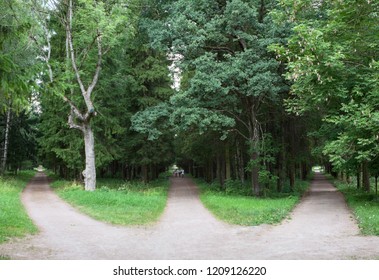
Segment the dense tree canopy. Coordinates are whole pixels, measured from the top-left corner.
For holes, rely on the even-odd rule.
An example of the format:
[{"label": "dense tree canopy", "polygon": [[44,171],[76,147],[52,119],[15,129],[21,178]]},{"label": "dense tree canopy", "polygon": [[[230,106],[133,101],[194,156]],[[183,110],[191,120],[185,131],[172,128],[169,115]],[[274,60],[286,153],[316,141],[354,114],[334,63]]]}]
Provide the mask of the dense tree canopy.
[{"label": "dense tree canopy", "polygon": [[1,2],[0,22],[0,134],[3,168],[17,169],[25,165],[41,163],[65,177],[74,177],[84,181],[87,189],[94,190],[97,176],[113,176],[150,181],[174,163],[192,174],[210,181],[217,180],[223,186],[229,182],[251,183],[251,194],[260,195],[268,191],[288,191],[294,187],[296,178],[306,178],[313,163],[325,164],[329,171],[341,171],[350,175],[363,173],[366,184],[369,170],[374,174],[379,152],[378,137],[378,51],[379,37],[378,16],[379,4],[374,1],[360,0],[334,1],[296,0],[194,0],[73,1],[14,0]]},{"label": "dense tree canopy", "polygon": [[[285,154],[290,153],[294,156],[294,141],[287,150],[281,140],[283,132],[278,127],[281,117],[274,120],[271,115],[282,115],[282,103],[288,92],[288,88],[282,76],[283,68],[268,49],[271,44],[282,42],[288,30],[280,24],[274,23],[270,13],[275,6],[276,1],[235,1],[192,1],[189,5],[188,1],[174,1],[167,4],[165,18],[150,22],[150,34],[154,45],[172,54],[175,63],[181,70],[183,81],[180,90],[170,98],[170,103],[152,108],[137,115],[134,121],[137,130],[149,132],[151,138],[158,138],[160,131],[156,125],[166,116],[174,131],[186,135],[190,133],[206,134],[206,139],[212,134],[217,147],[213,152],[216,159],[210,158],[200,160],[209,173],[213,173],[213,161],[216,161],[217,176],[223,184],[224,179],[231,179],[232,157],[237,156],[239,164],[235,163],[233,178],[245,179],[245,170],[250,171],[253,192],[258,196],[262,190],[260,184],[276,176],[283,177],[282,171],[287,168],[288,163],[282,165],[283,159],[279,159],[279,149],[286,149]],[[278,139],[283,146],[277,146]],[[294,123],[288,119],[283,122]],[[237,147],[230,152],[230,147]],[[206,175],[213,180],[213,175]]]},{"label": "dense tree canopy", "polygon": [[[310,112],[320,115],[324,122],[318,136],[323,136],[323,153],[328,156],[336,169],[354,172],[362,166],[363,170],[367,173],[367,165],[378,157],[378,124],[377,120],[378,88],[378,64],[379,54],[377,50],[379,42],[379,28],[377,24],[378,19],[379,4],[374,1],[360,1],[338,1],[328,2],[300,1],[301,5],[294,6],[292,1],[281,1],[283,9],[281,17],[289,18],[294,32],[288,40],[288,44],[277,48],[279,56],[286,59],[289,71],[287,77],[294,82],[291,91],[293,96],[289,103],[291,109],[297,113]],[[367,181],[366,188],[370,189]]]},{"label": "dense tree canopy", "polygon": [[32,23],[30,14],[22,1],[2,1],[0,15],[0,126],[1,156],[0,175],[4,172],[7,164],[15,170],[21,167],[21,162],[27,159],[31,160],[35,159],[34,147],[35,143],[35,134],[30,134],[26,131],[33,128],[27,122],[32,105],[30,105],[34,90],[39,68],[36,64],[37,53],[35,47],[30,42],[29,38]]}]

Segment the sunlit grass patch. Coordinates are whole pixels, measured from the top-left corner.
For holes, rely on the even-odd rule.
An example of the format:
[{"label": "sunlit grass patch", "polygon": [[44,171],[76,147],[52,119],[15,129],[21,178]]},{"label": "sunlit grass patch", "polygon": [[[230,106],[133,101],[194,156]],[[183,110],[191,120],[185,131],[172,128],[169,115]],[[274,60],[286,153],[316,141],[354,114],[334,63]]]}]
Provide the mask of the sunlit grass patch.
[{"label": "sunlit grass patch", "polygon": [[257,198],[247,194],[247,191],[237,190],[235,192],[222,190],[212,187],[203,181],[197,181],[198,184],[201,190],[200,198],[204,205],[219,219],[231,224],[250,226],[264,224],[275,224],[280,222],[287,217],[290,212],[299,201],[302,194],[309,185],[309,182],[299,182],[296,188],[298,191],[291,193],[272,195],[268,197]]},{"label": "sunlit grass patch", "polygon": [[34,176],[35,172],[33,171],[22,171],[17,176],[7,175],[0,177],[0,243],[5,241],[12,237],[21,237],[27,234],[35,233],[37,229],[32,222],[26,213],[24,208],[21,202],[20,197],[22,191],[30,179]]},{"label": "sunlit grass patch", "polygon": [[354,213],[359,225],[362,234],[369,235],[375,235],[379,236],[379,202],[374,193],[368,193],[356,188],[355,185],[341,182],[339,181],[334,181],[335,186],[344,194],[347,202],[350,207]]},{"label": "sunlit grass patch", "polygon": [[292,209],[298,200],[296,197],[278,198],[273,199],[263,198],[258,198],[238,196],[233,196],[217,194],[201,194],[201,199],[205,206],[219,218],[231,224],[246,225],[273,224],[278,223],[283,220]]},{"label": "sunlit grass patch", "polygon": [[10,260],[10,257],[5,255],[0,255],[0,260]]},{"label": "sunlit grass patch", "polygon": [[63,181],[56,181],[51,185],[56,189],[59,196],[88,215],[96,219],[114,224],[125,225],[139,225],[148,224],[157,221],[166,206],[168,186],[169,184],[168,180],[158,180],[146,185],[139,182],[128,182],[116,179],[100,179],[97,183],[97,190],[90,192],[84,191],[81,185],[73,182]]}]

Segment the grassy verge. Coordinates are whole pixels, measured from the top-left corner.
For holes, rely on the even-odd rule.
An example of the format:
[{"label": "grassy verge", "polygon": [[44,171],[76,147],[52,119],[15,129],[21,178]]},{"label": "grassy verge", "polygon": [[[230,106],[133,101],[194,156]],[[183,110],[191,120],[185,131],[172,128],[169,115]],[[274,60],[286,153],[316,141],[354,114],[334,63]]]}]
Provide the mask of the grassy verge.
[{"label": "grassy verge", "polygon": [[152,223],[158,219],[162,213],[165,207],[167,199],[167,192],[169,184],[168,180],[158,180],[146,185],[139,182],[126,182],[122,180],[112,179],[98,179],[97,184],[97,191],[89,192],[84,191],[82,186],[73,182],[59,180],[52,182],[52,187],[55,188],[59,196],[86,214],[96,219],[114,224],[127,225],[139,225]]},{"label": "grassy verge", "polygon": [[359,225],[362,234],[369,235],[375,235],[379,236],[379,202],[376,197],[374,193],[367,193],[355,187],[355,184],[350,184],[335,180],[334,184],[344,195],[349,207],[351,208],[354,213]]},{"label": "grassy verge", "polygon": [[278,223],[288,216],[289,213],[299,201],[301,196],[309,186],[309,182],[301,181],[297,181],[294,193],[271,194],[262,198],[258,198],[250,196],[250,187],[244,186],[229,188],[222,190],[216,185],[210,185],[202,181],[196,181],[201,190],[200,198],[204,205],[218,218],[228,223],[233,224],[249,226],[263,224],[273,224]]},{"label": "grassy verge", "polygon": [[11,237],[20,237],[37,232],[37,229],[27,215],[23,206],[20,200],[20,195],[29,180],[34,176],[35,172],[33,171],[22,171],[16,176],[7,175],[3,177],[0,177],[0,243],[4,242]]}]

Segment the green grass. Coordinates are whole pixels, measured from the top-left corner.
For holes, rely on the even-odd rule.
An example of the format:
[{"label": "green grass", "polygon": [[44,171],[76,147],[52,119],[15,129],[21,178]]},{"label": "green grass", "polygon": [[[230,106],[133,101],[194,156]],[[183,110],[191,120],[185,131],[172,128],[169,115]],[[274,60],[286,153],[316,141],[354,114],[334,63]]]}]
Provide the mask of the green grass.
[{"label": "green grass", "polygon": [[296,191],[292,193],[275,194],[271,193],[269,197],[257,198],[249,195],[251,189],[243,187],[238,188],[234,185],[234,191],[230,189],[221,190],[213,185],[209,185],[203,181],[196,181],[201,190],[200,198],[203,203],[215,216],[224,221],[231,224],[250,226],[264,224],[275,224],[280,222],[287,217],[289,213],[299,201],[302,194],[309,186],[309,182],[298,181],[296,187]]},{"label": "green grass", "polygon": [[35,172],[33,171],[22,171],[17,176],[7,175],[0,177],[0,243],[7,241],[10,237],[20,237],[37,232],[37,229],[27,215],[23,206],[20,200],[20,195],[29,180],[34,176]]},{"label": "green grass", "polygon": [[126,182],[122,180],[114,179],[98,179],[97,184],[97,190],[90,192],[84,191],[82,186],[74,182],[62,181],[62,180],[53,182],[51,187],[55,188],[59,196],[86,214],[96,219],[114,224],[125,225],[142,225],[151,223],[157,221],[166,206],[168,186],[169,184],[168,180],[158,180],[146,185],[139,182]]},{"label": "green grass", "polygon": [[348,205],[354,213],[359,225],[362,234],[367,235],[374,235],[379,236],[379,202],[376,197],[374,193],[367,193],[361,190],[356,188],[355,184],[349,184],[345,183],[335,180],[334,184],[344,195]]}]

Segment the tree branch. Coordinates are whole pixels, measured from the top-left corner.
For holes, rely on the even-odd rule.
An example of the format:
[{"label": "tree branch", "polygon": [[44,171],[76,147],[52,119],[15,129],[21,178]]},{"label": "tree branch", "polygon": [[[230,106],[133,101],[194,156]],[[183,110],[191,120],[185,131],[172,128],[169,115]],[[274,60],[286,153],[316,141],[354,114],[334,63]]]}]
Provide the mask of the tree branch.
[{"label": "tree branch", "polygon": [[63,96],[64,101],[66,101],[70,106],[72,114],[74,114],[76,118],[80,119],[81,121],[85,121],[86,119],[80,111],[75,105],[72,101],[65,96]]},{"label": "tree branch", "polygon": [[77,67],[73,43],[72,32],[71,28],[72,14],[72,0],[70,0],[69,3],[68,12],[68,16],[67,14],[68,19],[65,25],[66,29],[66,35],[68,39],[68,42],[71,60],[72,66],[74,70],[77,81],[81,90],[83,96],[87,95],[86,94],[86,91],[83,83],[81,79],[79,71]]},{"label": "tree branch", "polygon": [[[96,37],[98,48],[98,59],[94,76],[92,81],[88,88],[87,92],[88,98],[90,98],[93,90],[96,85],[97,84],[101,68],[102,62],[102,38],[101,34],[99,30],[97,30],[97,39]],[[90,106],[88,109],[92,109]]]},{"label": "tree branch", "polygon": [[249,129],[249,128],[248,124],[244,121],[237,115],[230,111],[226,110],[220,110],[227,113],[231,115],[238,121],[242,124],[248,129]]},{"label": "tree branch", "polygon": [[235,128],[230,130],[231,131],[235,131],[240,135],[246,140],[250,140],[249,137],[248,137],[245,135],[239,130]]},{"label": "tree branch", "polygon": [[72,128],[77,129],[83,132],[84,134],[84,127],[83,125],[79,125],[74,122],[74,120],[72,112],[71,112],[68,118],[68,122],[69,128]]},{"label": "tree branch", "polygon": [[204,46],[204,49],[219,51],[224,51],[234,55],[236,53],[233,50],[227,47],[221,46]]},{"label": "tree branch", "polygon": [[243,51],[246,51],[247,50],[247,46],[246,41],[242,38],[237,37],[240,45]]},{"label": "tree branch", "polygon": [[87,57],[90,50],[91,50],[97,39],[98,35],[96,35],[93,39],[91,43],[83,50],[81,55],[82,57],[82,59],[81,59],[79,68],[81,68],[84,62]]},{"label": "tree branch", "polygon": [[45,38],[47,45],[47,54],[45,54],[46,50],[45,49],[46,46],[43,46],[40,44],[35,36],[30,36],[29,38],[33,40],[39,49],[40,50],[42,59],[44,60],[48,69],[49,80],[51,83],[55,80],[54,79],[52,68],[50,63],[51,53],[51,45],[49,32],[45,24],[46,24],[44,20],[40,19],[42,24],[43,29]]}]

